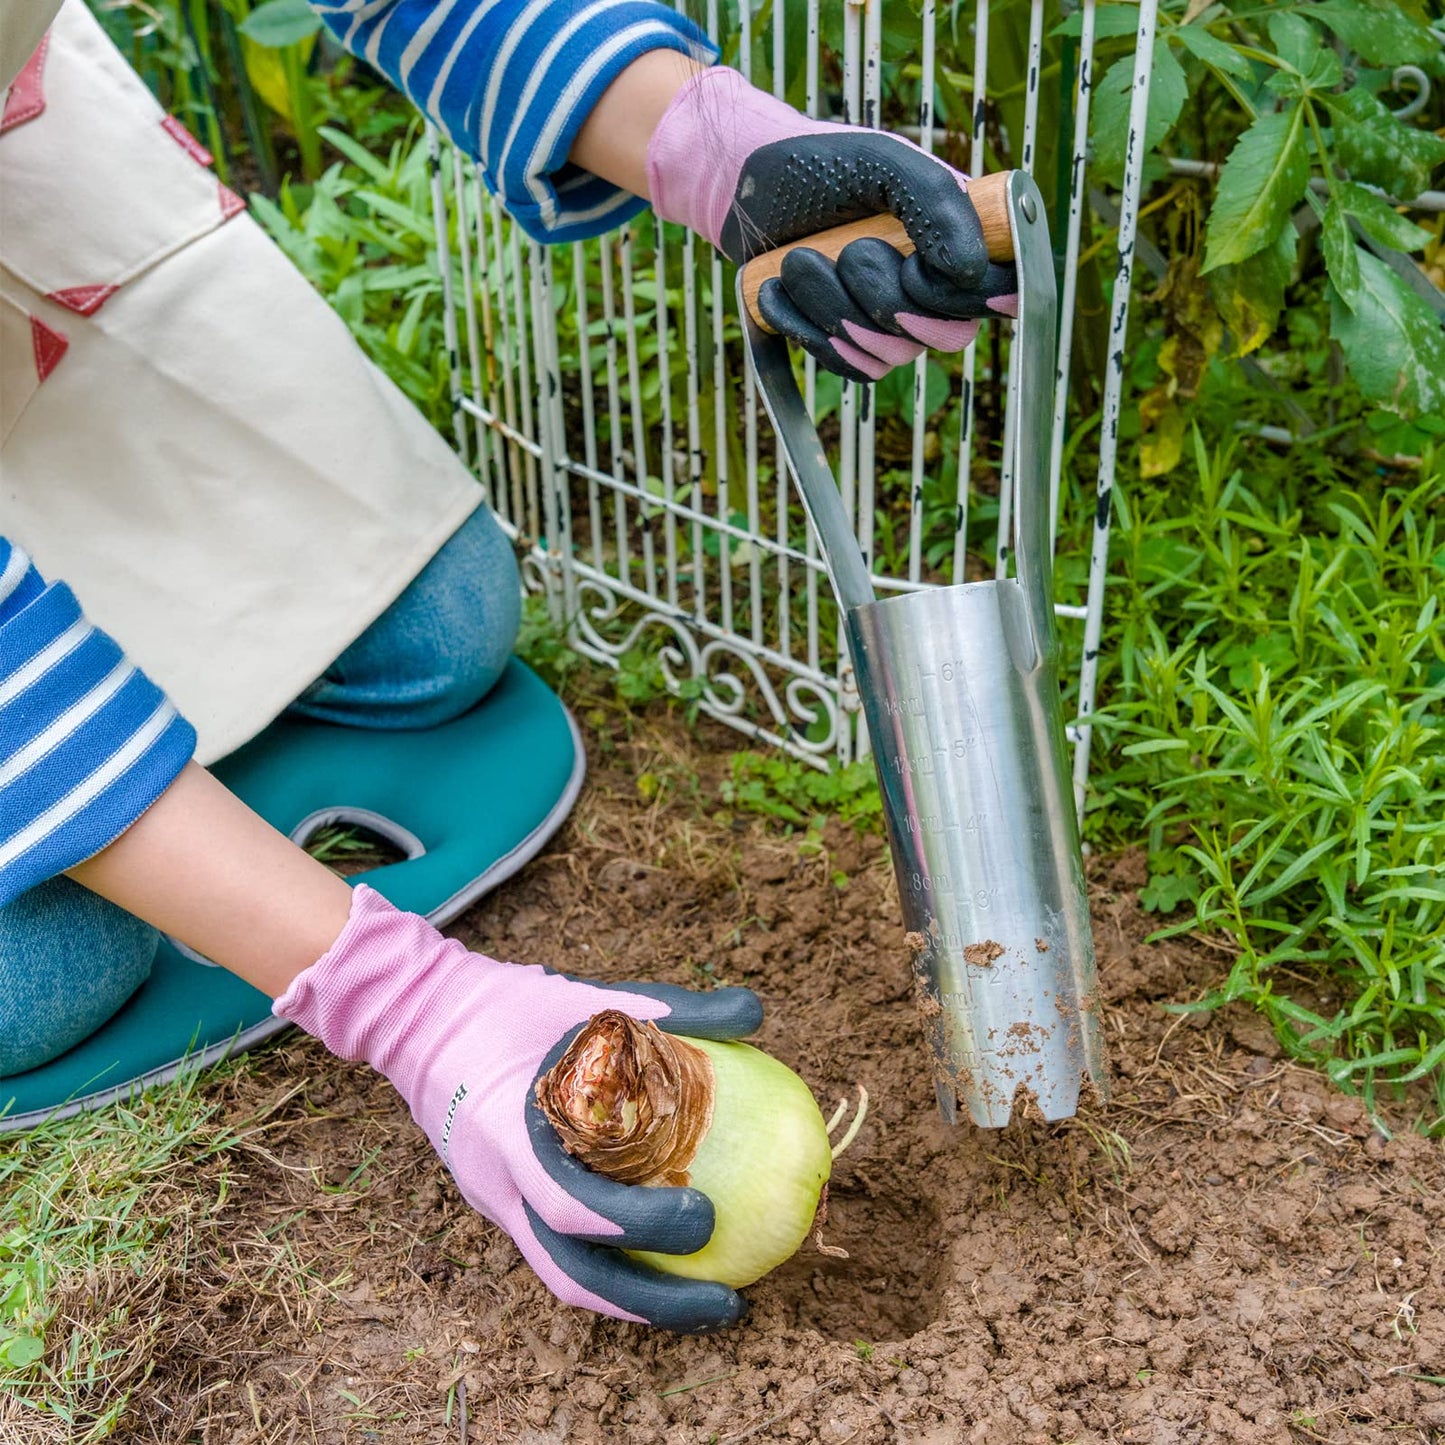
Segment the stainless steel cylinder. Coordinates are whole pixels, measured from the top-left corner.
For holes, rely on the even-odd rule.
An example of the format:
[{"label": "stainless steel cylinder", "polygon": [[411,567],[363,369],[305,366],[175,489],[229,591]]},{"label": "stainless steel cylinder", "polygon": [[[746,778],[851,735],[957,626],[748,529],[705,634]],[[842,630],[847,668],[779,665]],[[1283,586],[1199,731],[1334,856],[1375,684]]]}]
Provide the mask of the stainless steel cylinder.
[{"label": "stainless steel cylinder", "polygon": [[746,308],[739,276],[739,307],[761,393],[817,533],[843,616],[880,782],[922,1015],[930,1039],[938,1101],[945,1121],[956,1122],[960,1103],[978,1125],[999,1128],[1008,1123],[1018,1090],[1026,1087],[1048,1120],[1074,1114],[1084,1076],[1105,1087],[1094,958],[1077,823],[1065,755],[1052,594],[1047,468],[1051,428],[1048,383],[1055,361],[1055,285],[1043,200],[1030,177],[1013,171],[1007,182],[1008,219],[1019,284],[1004,448],[1013,481],[1012,578],[918,591],[878,601],[815,428],[799,393],[784,341],[761,331]]},{"label": "stainless steel cylinder", "polygon": [[984,1128],[1007,1124],[1020,1086],[1028,1089],[1047,1120],[1075,1114],[1082,1078],[1104,1079],[1093,949],[1055,668],[1032,649],[1020,584],[1010,579],[915,592],[853,609],[848,616],[851,646],[878,772],[923,1021],[930,1039],[937,1099],[945,1121],[956,1122],[959,1104]]}]

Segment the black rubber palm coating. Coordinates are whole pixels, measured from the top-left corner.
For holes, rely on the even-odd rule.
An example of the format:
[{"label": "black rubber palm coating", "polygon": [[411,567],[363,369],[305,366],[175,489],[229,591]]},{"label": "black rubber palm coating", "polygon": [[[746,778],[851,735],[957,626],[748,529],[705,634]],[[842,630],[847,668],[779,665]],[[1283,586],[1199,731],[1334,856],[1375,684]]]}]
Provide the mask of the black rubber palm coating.
[{"label": "black rubber palm coating", "polygon": [[846,222],[889,212],[901,221],[928,267],[964,288],[981,279],[988,263],[987,247],[977,212],[950,169],[898,138],[877,132],[842,130],[837,133],[790,138],[757,148],[745,161],[721,239],[723,252],[738,263],[762,252]]},{"label": "black rubber palm coating", "polygon": [[742,1295],[724,1285],[666,1274],[614,1250],[559,1234],[548,1226],[530,1205],[525,1205],[527,1217],[538,1243],[563,1273],[588,1291],[656,1327],[682,1333],[708,1333],[736,1324],[748,1310]]},{"label": "black rubber palm coating", "polygon": [[840,253],[836,265],[837,277],[853,299],[866,313],[869,325],[888,334],[903,336],[908,334],[896,321],[897,313],[915,311],[917,306],[902,288],[901,270],[905,257],[896,249],[878,237],[864,237],[848,244]]},{"label": "black rubber palm coating", "polygon": [[934,314],[951,319],[981,319],[996,315],[987,305],[988,299],[1015,294],[1017,290],[1016,268],[1011,264],[1001,265],[990,262],[979,279],[970,286],[960,286],[923,263],[918,255],[912,255],[903,260],[899,278],[910,302],[902,309]]},{"label": "black rubber palm coating", "polygon": [[761,999],[746,987],[730,986],[704,991],[674,985],[635,982],[601,983],[595,980],[583,980],[592,986],[606,990],[643,996],[668,1005],[670,1012],[654,1021],[662,1032],[717,1041],[738,1039],[756,1032],[761,1027],[763,1014]]},{"label": "black rubber palm coating", "polygon": [[890,212],[902,222],[917,250],[909,258],[877,238],[861,238],[846,246],[835,263],[804,247],[784,257],[779,278],[765,282],[758,293],[757,310],[768,326],[806,349],[823,367],[858,383],[871,379],[846,362],[830,339],[853,341],[842,323],[849,321],[896,337],[910,334],[896,319],[901,312],[959,321],[989,317],[988,299],[1015,291],[1014,268],[991,265],[979,215],[951,169],[895,136],[866,130],[842,129],[832,133],[794,137],[757,148],[745,161],[721,238],[722,249],[735,263],[854,220]]},{"label": "black rubber palm coating", "polygon": [[830,343],[829,335],[799,309],[780,280],[772,277],[759,289],[757,305],[759,313],[773,331],[792,340],[817,360],[824,368],[855,382],[867,382],[873,379],[850,364]]},{"label": "black rubber palm coating", "polygon": [[802,246],[787,253],[783,260],[779,279],[789,298],[799,311],[828,336],[853,341],[844,325],[845,321],[872,330],[875,324],[846,288],[836,264],[817,251]]}]

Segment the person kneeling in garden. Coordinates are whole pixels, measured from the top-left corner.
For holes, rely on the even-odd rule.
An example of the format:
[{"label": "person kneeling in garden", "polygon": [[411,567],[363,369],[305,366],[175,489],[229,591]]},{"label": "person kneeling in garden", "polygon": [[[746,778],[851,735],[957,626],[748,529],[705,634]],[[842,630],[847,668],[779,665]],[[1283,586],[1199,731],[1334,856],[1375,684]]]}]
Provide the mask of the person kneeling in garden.
[{"label": "person kneeling in garden", "polygon": [[[761,1006],[748,990],[598,985],[478,956],[362,885],[353,889],[247,808],[207,770],[287,712],[361,729],[431,729],[476,709],[500,677],[518,632],[520,584],[509,544],[468,472],[354,344],[143,87],[80,1],[18,0],[0,19],[0,83],[8,87],[0,140],[0,322],[3,326],[0,515],[0,1079],[42,1067],[104,1026],[147,979],[163,933],[266,992],[277,1015],[391,1079],[471,1204],[506,1231],[561,1300],[621,1318],[689,1331],[733,1323],[745,1306],[730,1287],[660,1275],[618,1248],[689,1254],[708,1240],[712,1207],[696,1190],[617,1185],[570,1164],[557,1141],[529,1131],[525,1106],[538,1073],[589,1016],[609,1008],[705,1039],[737,1038],[759,1027]],[[990,311],[1009,312],[1013,270],[991,265],[962,176],[899,137],[811,120],[750,86],[685,18],[653,0],[319,1],[315,7],[345,46],[385,72],[468,154],[529,236],[559,242],[601,234],[645,206],[705,237],[734,262],[849,219],[892,211],[918,246],[908,260],[879,240],[857,240],[835,262],[795,251],[760,299],[766,318],[835,373],[874,380],[931,347],[961,350]]]}]

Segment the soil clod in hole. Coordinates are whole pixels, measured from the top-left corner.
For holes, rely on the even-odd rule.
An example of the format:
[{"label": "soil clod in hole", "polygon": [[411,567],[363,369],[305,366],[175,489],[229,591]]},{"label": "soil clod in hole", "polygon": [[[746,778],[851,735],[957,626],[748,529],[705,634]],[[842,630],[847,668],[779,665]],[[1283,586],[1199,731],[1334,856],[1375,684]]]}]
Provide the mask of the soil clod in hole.
[{"label": "soil clod in hole", "polygon": [[926,1201],[904,1195],[870,1197],[861,1191],[834,1186],[830,1188],[826,1236],[830,1245],[848,1250],[848,1259],[822,1256],[809,1244],[768,1278],[768,1287],[776,1291],[792,1325],[848,1342],[863,1339],[872,1342],[906,1340],[930,1325],[940,1314],[948,1251],[935,1209]]}]

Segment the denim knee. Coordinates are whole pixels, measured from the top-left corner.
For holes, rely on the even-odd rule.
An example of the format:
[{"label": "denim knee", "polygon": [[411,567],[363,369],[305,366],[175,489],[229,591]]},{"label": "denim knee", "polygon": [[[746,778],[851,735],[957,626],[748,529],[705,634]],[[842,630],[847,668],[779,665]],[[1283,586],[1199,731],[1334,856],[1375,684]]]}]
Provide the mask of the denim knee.
[{"label": "denim knee", "polygon": [[0,1077],[21,1073],[52,1060],[96,1031],[123,1006],[150,974],[161,936],[154,928],[67,878],[56,877],[28,891],[0,910]]},{"label": "denim knee", "polygon": [[520,579],[511,544],[488,508],[478,507],[383,615],[377,619],[293,705],[294,712],[335,722],[373,728],[424,728],[448,721],[473,707],[498,680],[515,644],[520,620]]}]

